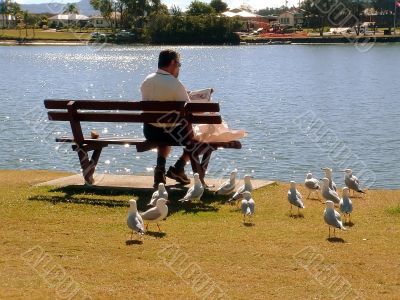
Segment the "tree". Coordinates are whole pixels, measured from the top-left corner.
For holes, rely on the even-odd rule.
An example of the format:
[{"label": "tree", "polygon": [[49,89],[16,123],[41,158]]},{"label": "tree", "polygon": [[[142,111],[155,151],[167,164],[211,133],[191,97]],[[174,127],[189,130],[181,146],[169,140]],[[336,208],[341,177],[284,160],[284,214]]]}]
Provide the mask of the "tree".
[{"label": "tree", "polygon": [[29,37],[28,36],[28,27],[29,19],[30,15],[29,15],[28,11],[24,10],[26,11],[23,11],[22,15],[22,19],[24,24],[25,30],[25,38]]},{"label": "tree", "polygon": [[211,0],[210,5],[215,11],[216,13],[220,13],[225,12],[228,8],[228,7],[227,3],[226,3],[221,0]]},{"label": "tree", "polygon": [[99,10],[102,16],[108,24],[112,27],[112,28],[114,32],[114,29],[112,25],[112,19],[113,5],[112,0],[90,0],[90,3],[94,9]]},{"label": "tree", "polygon": [[67,3],[64,7],[63,13],[66,14],[79,14],[79,10],[76,4],[77,3]]},{"label": "tree", "polygon": [[183,15],[182,11],[179,6],[173,5],[172,4],[171,11],[171,15],[176,16],[181,16]]},{"label": "tree", "polygon": [[273,15],[278,16],[282,13],[286,11],[287,11],[288,8],[286,6],[283,6],[279,7],[274,7],[276,8],[270,7],[272,8],[267,7],[258,11],[257,14],[265,16]]},{"label": "tree", "polygon": [[187,11],[187,15],[194,16],[204,15],[209,14],[215,13],[215,11],[213,7],[212,7],[208,4],[207,3],[196,0],[195,0],[190,3],[190,4]]}]

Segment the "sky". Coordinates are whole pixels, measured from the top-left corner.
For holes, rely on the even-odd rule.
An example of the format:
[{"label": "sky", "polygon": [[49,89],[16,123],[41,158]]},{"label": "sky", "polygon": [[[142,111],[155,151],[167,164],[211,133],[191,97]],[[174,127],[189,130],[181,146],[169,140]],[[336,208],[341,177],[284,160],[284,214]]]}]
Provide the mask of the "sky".
[{"label": "sky", "polygon": [[[229,8],[236,8],[243,4],[248,4],[254,9],[261,9],[267,7],[277,7],[281,6],[285,4],[285,0],[249,0],[245,1],[241,0],[224,0],[228,4]],[[55,2],[60,3],[66,3],[79,2],[76,0],[17,0],[16,2],[23,4],[28,4],[51,3]],[[173,3],[178,6],[182,9],[185,10],[192,0],[162,0],[162,4],[163,3],[170,7]],[[295,0],[289,0],[288,3],[289,6],[296,5],[299,3]],[[209,2],[209,0],[201,0],[205,2]]]}]

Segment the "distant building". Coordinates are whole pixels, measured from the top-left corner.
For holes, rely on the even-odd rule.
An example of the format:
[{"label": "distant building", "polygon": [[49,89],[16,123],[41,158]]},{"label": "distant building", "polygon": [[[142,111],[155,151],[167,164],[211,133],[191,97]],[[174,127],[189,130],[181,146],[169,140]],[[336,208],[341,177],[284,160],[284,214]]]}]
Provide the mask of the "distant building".
[{"label": "distant building", "polygon": [[244,21],[244,27],[241,29],[248,31],[262,28],[264,29],[268,29],[269,27],[269,20],[264,16],[263,16],[249,12],[245,10],[235,9],[231,9],[233,10],[227,11],[222,13],[223,16],[233,18],[231,17],[236,17]]},{"label": "distant building", "polygon": [[103,16],[99,15],[95,15],[89,18],[91,24],[96,28],[109,28],[121,19],[121,13],[117,12],[112,12],[111,17],[110,15],[110,20],[106,20]]},{"label": "distant building", "polygon": [[48,27],[67,26],[83,26],[88,22],[89,18],[88,16],[77,14],[59,14],[48,18]]},{"label": "distant building", "polygon": [[15,17],[11,15],[0,15],[0,27],[3,28],[11,28],[16,27],[17,23],[17,21]]},{"label": "distant building", "polygon": [[301,27],[303,24],[304,17],[303,13],[295,11],[286,11],[279,15],[278,20],[280,25],[282,26],[297,27]]}]

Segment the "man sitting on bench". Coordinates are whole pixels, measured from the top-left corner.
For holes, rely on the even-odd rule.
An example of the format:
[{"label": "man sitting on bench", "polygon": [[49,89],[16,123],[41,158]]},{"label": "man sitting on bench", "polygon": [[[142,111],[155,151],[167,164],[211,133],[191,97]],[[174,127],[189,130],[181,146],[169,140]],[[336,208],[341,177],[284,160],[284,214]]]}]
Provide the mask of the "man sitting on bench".
[{"label": "man sitting on bench", "polygon": [[[176,51],[170,50],[164,50],[159,53],[158,68],[157,72],[151,74],[146,77],[141,86],[142,101],[190,101],[186,90],[182,83],[178,80],[179,70],[181,65],[180,60],[180,56]],[[184,151],[182,155],[177,161],[174,166],[170,166],[167,173],[165,171],[166,160],[171,150],[171,146],[158,146],[157,149],[158,154],[157,159],[157,164],[154,171],[154,187],[156,188],[158,184],[166,182],[166,176],[182,184],[186,185],[190,183],[190,179],[186,175],[183,168],[190,159],[189,154]],[[146,139],[150,141],[161,142],[185,142],[181,140],[188,136],[187,130],[181,124],[155,123],[144,123],[143,132]]]}]

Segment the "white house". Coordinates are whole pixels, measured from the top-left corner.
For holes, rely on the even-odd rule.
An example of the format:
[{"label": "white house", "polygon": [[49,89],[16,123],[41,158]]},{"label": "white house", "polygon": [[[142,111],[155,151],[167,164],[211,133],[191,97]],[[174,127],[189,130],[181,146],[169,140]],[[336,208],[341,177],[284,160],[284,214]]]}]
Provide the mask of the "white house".
[{"label": "white house", "polygon": [[278,20],[280,25],[285,26],[295,27],[299,26],[301,27],[303,23],[303,14],[299,12],[286,11],[286,12],[280,14]]},{"label": "white house", "polygon": [[64,26],[77,25],[81,25],[81,26],[87,23],[89,19],[87,16],[78,14],[59,14],[48,18],[48,25],[49,27],[56,26],[60,26],[60,25]]},{"label": "white house", "polygon": [[112,12],[110,19],[112,24],[110,24],[109,20],[106,20],[103,16],[99,15],[95,15],[89,18],[91,25],[92,23],[95,28],[108,28],[112,27],[117,20],[118,22],[121,18],[121,13],[117,12]]},{"label": "white house", "polygon": [[10,27],[15,27],[17,24],[17,22],[14,16],[7,14],[9,15],[0,15],[0,26],[1,28]]}]

